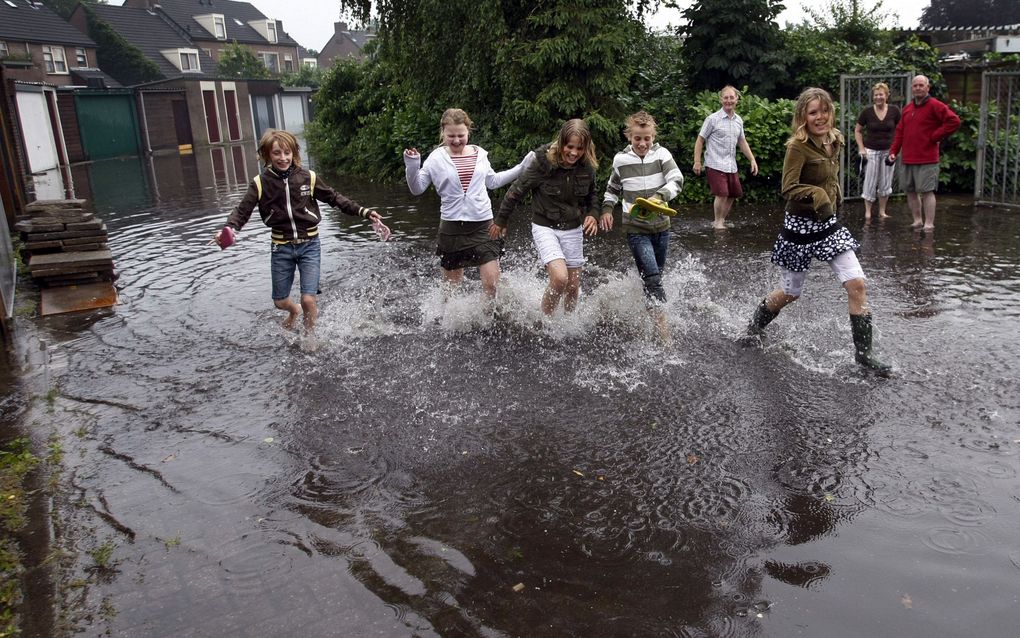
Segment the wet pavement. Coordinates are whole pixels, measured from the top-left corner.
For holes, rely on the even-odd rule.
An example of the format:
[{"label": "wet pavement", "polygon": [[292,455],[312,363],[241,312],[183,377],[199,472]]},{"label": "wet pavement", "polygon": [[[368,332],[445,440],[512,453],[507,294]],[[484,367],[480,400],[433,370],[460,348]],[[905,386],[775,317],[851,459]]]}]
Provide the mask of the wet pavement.
[{"label": "wet pavement", "polygon": [[[271,305],[267,229],[251,222],[235,247],[223,252],[207,245],[257,168],[244,151],[229,149],[190,156],[104,162],[74,169],[73,186],[108,224],[122,302],[113,310],[41,319],[32,338],[48,343],[45,360],[34,350],[22,383],[42,395],[49,382],[59,390],[51,409],[12,407],[22,421],[57,430],[63,443],[66,496],[57,503],[59,544],[80,558],[63,569],[61,622],[89,635],[138,636],[1014,636],[1020,592],[1020,401],[1016,390],[1020,367],[1020,216],[1008,209],[974,208],[966,198],[942,196],[936,232],[913,232],[903,203],[891,205],[896,218],[864,226],[860,204],[849,204],[843,220],[861,242],[879,353],[897,368],[891,380],[862,374],[853,363],[845,294],[826,267],[812,269],[802,298],[775,320],[761,349],[735,343],[758,301],[777,281],[767,256],[781,220],[781,208],[736,207],[730,231],[712,231],[710,205],[683,211],[675,224],[665,282],[674,344],[659,344],[644,310],[640,282],[620,231],[588,241],[580,311],[542,323],[537,308],[545,282],[526,228],[517,219],[509,238],[496,319],[484,315],[477,278],[444,305],[433,251],[439,204],[432,194],[413,199],[403,188],[324,178],[343,193],[382,211],[396,236],[383,245],[365,223],[332,211],[323,226],[323,273],[318,352],[304,352]],[[107,570],[96,567],[102,548],[110,549]]]}]

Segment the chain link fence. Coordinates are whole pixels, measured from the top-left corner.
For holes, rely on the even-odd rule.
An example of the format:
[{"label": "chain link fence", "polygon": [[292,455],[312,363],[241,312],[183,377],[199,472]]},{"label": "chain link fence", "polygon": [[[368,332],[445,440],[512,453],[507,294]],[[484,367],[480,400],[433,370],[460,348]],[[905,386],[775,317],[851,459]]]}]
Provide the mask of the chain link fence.
[{"label": "chain link fence", "polygon": [[1020,71],[1002,72],[985,71],[982,77],[982,90],[980,124],[977,151],[975,183],[975,203],[1000,206],[1020,207]]},{"label": "chain link fence", "polygon": [[[859,199],[862,193],[864,176],[861,170],[861,160],[854,138],[854,129],[861,111],[872,105],[872,87],[879,82],[883,82],[890,87],[889,104],[902,108],[911,96],[910,91],[911,73],[904,72],[892,74],[840,75],[840,112],[839,117],[840,129],[847,138],[842,159],[843,193],[845,199]],[[899,193],[898,179],[894,176],[893,189],[894,194]]]}]

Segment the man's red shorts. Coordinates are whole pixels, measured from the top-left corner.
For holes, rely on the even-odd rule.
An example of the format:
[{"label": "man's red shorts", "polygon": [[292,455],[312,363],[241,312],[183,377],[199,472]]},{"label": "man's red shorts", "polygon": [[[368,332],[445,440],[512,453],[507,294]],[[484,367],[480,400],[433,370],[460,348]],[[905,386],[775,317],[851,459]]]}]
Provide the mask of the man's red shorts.
[{"label": "man's red shorts", "polygon": [[725,173],[712,168],[706,168],[706,176],[712,194],[718,197],[724,197],[737,198],[742,197],[743,193],[742,187],[737,173]]}]

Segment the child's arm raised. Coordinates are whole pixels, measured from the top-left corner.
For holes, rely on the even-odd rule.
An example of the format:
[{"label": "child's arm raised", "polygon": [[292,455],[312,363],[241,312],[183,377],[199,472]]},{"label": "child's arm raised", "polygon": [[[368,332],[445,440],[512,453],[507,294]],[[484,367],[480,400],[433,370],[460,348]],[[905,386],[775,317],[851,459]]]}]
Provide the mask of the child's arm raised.
[{"label": "child's arm raised", "polygon": [[380,215],[374,210],[362,206],[353,200],[339,193],[327,185],[317,179],[314,191],[312,195],[316,200],[324,202],[336,208],[349,215],[356,216],[376,222],[381,220]]},{"label": "child's arm raised", "polygon": [[421,156],[416,148],[404,149],[403,155],[405,166],[405,179],[412,194],[416,195],[420,195],[425,192],[432,182],[431,177],[427,169],[422,165]]}]

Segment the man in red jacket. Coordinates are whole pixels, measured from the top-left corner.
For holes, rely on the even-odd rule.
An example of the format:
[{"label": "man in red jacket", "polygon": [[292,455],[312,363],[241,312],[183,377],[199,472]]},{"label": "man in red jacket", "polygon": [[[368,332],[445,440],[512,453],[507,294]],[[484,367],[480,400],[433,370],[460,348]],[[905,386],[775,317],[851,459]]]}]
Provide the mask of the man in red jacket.
[{"label": "man in red jacket", "polygon": [[958,129],[961,123],[960,118],[945,104],[929,95],[930,83],[926,76],[918,75],[913,78],[911,87],[913,100],[905,106],[896,129],[889,156],[890,162],[902,156],[902,182],[913,218],[912,227],[923,227],[928,230],[934,228],[936,202],[935,193],[938,183],[940,154],[939,149],[940,142]]}]

